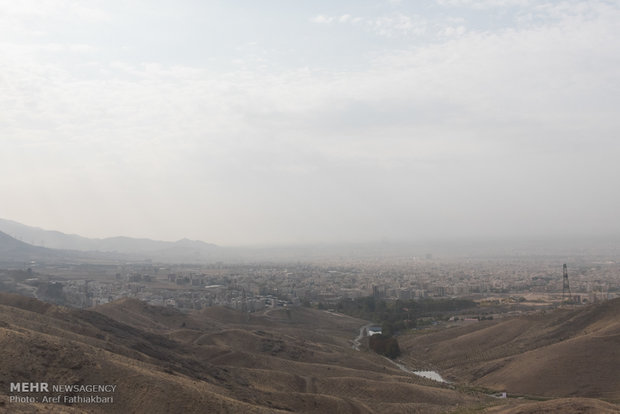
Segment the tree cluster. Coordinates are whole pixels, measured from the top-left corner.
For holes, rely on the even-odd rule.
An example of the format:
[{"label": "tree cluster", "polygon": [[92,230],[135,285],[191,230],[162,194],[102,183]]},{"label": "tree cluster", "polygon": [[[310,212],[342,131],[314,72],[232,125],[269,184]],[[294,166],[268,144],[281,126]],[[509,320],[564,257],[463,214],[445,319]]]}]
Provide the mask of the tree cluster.
[{"label": "tree cluster", "polygon": [[382,334],[377,334],[369,337],[369,347],[375,352],[393,359],[400,355],[400,350],[398,342],[395,337],[389,337]]},{"label": "tree cluster", "polygon": [[382,325],[384,335],[390,336],[401,330],[415,328],[417,325],[417,319],[423,317],[438,316],[448,312],[453,312],[465,309],[476,307],[476,303],[470,300],[462,299],[425,299],[417,301],[415,300],[386,300],[369,296],[352,300],[348,299],[340,301],[337,306],[337,311],[355,317],[379,323]]}]

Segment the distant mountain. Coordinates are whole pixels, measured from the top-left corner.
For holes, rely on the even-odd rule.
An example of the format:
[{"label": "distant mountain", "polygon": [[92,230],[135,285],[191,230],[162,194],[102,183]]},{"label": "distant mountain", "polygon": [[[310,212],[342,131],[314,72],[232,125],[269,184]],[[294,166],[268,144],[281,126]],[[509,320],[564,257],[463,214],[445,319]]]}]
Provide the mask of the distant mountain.
[{"label": "distant mountain", "polygon": [[88,252],[73,250],[53,249],[32,245],[18,240],[3,232],[0,232],[0,266],[28,265],[36,263],[104,263],[133,260],[143,260],[143,258],[118,253],[100,252]]},{"label": "distant mountain", "polygon": [[124,237],[116,237],[100,239],[94,239],[72,234],[67,234],[57,231],[52,231],[26,225],[10,220],[0,219],[0,230],[14,238],[34,246],[44,247],[52,249],[72,250],[86,252],[97,252],[116,253],[128,255],[138,255],[160,260],[173,261],[203,261],[211,257],[218,248],[216,245],[203,242],[184,239],[174,242],[161,241]]},{"label": "distant mountain", "polygon": [[14,238],[5,233],[0,232],[0,262],[4,263],[17,262],[27,262],[38,259],[43,257],[48,258],[53,257],[55,253],[51,250],[40,247],[30,245]]}]

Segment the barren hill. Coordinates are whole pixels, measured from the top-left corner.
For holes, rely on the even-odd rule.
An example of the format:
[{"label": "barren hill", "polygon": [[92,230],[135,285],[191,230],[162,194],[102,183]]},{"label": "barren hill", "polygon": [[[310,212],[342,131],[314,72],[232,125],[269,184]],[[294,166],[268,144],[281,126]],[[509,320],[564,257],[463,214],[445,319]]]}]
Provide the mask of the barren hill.
[{"label": "barren hill", "polygon": [[523,403],[519,401],[506,405],[490,408],[484,414],[564,414],[570,413],[589,414],[615,414],[620,413],[620,408],[616,405],[595,399],[575,398],[564,398],[541,402],[537,402]]},{"label": "barren hill", "polygon": [[407,355],[404,359],[413,364],[425,362],[429,363],[454,380],[513,393],[551,397],[582,397],[599,398],[617,401],[620,395],[620,299],[596,305],[572,309],[559,309],[549,312],[497,321],[488,321],[473,325],[449,329],[425,335],[410,335],[401,338],[401,347]]},{"label": "barren hill", "polygon": [[[462,385],[441,385],[403,372],[385,359],[372,353],[352,350],[351,341],[365,321],[327,312],[303,308],[273,308],[254,315],[216,307],[190,313],[149,305],[134,299],[125,299],[89,310],[70,309],[11,294],[0,294],[0,383],[0,411],[13,412],[199,412],[237,412],[432,413],[486,409],[488,413],[581,412],[617,413],[618,368],[618,301],[580,309],[553,312],[418,335],[400,337],[407,365],[433,364],[454,380],[510,392],[561,398],[549,401],[497,400]],[[10,402],[10,382],[46,382],[50,384],[111,384],[117,387],[111,404],[63,404]],[[46,393],[31,394],[40,398]]]},{"label": "barren hill", "polygon": [[[425,413],[444,412],[452,407],[476,404],[483,398],[464,394],[441,386],[429,386],[427,381],[404,373],[376,354],[354,351],[349,343],[364,321],[320,311],[298,308],[269,310],[260,315],[248,315],[221,308],[186,314],[165,308],[152,307],[136,300],[127,299],[91,310],[73,310],[9,294],[0,294],[0,345],[3,350],[0,359],[0,411],[15,412],[62,412],[145,412],[154,413],[177,412],[252,412],[379,413],[418,412]],[[40,399],[37,403],[10,402],[10,382],[45,382],[51,384],[113,384],[117,387],[111,404],[44,405],[40,400],[46,393],[31,394]]]}]

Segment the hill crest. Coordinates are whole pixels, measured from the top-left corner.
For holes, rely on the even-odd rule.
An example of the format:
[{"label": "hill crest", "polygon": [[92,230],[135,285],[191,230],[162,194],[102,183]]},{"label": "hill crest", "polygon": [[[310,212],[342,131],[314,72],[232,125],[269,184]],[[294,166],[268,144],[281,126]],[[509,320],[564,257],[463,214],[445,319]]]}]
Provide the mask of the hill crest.
[{"label": "hill crest", "polygon": [[617,374],[620,363],[620,321],[617,316],[620,312],[620,298],[603,303],[575,309],[558,309],[554,311],[477,324],[473,326],[453,328],[439,332],[405,337],[400,340],[401,346],[410,361],[423,360],[434,365],[453,379],[509,392],[550,397],[585,397],[611,399],[620,399],[620,378]]}]

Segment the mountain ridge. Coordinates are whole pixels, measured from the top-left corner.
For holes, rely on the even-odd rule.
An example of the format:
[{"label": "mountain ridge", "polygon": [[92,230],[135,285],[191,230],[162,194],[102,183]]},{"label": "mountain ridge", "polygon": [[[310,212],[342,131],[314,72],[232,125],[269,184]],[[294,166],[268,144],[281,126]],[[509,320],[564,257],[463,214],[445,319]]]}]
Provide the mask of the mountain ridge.
[{"label": "mountain ridge", "polygon": [[[122,236],[118,236],[100,239],[94,239],[72,234],[67,234],[54,230],[46,230],[36,227],[29,226],[13,221],[0,218],[0,232],[5,235],[0,241],[5,247],[0,247],[0,252],[10,256],[11,252],[20,252],[16,256],[8,258],[18,261],[31,260],[30,257],[36,256],[48,258],[56,256],[60,250],[64,256],[68,254],[83,258],[85,254],[98,256],[100,252],[106,257],[112,255],[121,255],[123,260],[129,257],[136,259],[147,259],[174,262],[202,262],[210,260],[221,253],[221,248],[217,245],[185,238],[172,242]],[[18,244],[10,240],[5,236],[9,237],[22,244]]]},{"label": "mountain ridge", "polygon": [[144,252],[155,252],[180,245],[204,248],[217,248],[217,245],[197,240],[191,240],[184,238],[174,242],[123,236],[118,236],[103,238],[89,238],[75,234],[69,234],[54,230],[48,230],[37,227],[30,226],[14,221],[0,218],[0,231],[5,233],[21,241],[30,241],[34,246],[65,250],[135,253]]}]

